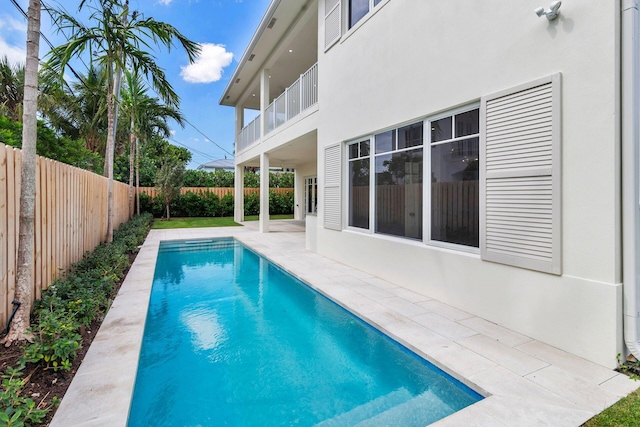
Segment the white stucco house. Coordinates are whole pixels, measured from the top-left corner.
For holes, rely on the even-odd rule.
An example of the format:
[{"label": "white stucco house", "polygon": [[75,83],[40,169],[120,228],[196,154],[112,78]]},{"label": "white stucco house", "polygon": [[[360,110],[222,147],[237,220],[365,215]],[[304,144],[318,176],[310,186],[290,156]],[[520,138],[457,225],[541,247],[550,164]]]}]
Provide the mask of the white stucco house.
[{"label": "white stucco house", "polygon": [[[597,363],[615,368],[617,353],[638,352],[639,223],[638,152],[639,39],[638,0],[618,0],[602,2],[563,0],[558,18],[550,20],[533,12],[539,7],[549,8],[549,0],[498,1],[324,0],[273,0],[219,102],[236,108],[236,220],[243,220],[243,167],[281,167],[296,168],[296,218],[305,219],[308,248]],[[260,231],[269,232],[267,196],[261,200]],[[258,110],[258,116],[250,122],[243,120],[246,110]],[[267,174],[263,174],[261,186],[268,188]]]}]

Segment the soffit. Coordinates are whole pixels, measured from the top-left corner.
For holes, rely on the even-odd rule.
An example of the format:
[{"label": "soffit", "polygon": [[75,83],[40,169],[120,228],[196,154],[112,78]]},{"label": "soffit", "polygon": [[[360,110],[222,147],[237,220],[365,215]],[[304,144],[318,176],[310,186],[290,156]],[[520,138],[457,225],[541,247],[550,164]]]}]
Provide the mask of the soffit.
[{"label": "soffit", "polygon": [[[239,103],[246,96],[245,107],[259,109],[259,71],[264,68],[269,68],[272,77],[270,82],[271,88],[270,99],[276,91],[283,90],[294,81],[300,73],[305,71],[317,61],[317,8],[314,1],[301,2],[300,0],[273,0],[247,48],[239,62],[220,100],[220,105],[233,106]],[[290,32],[302,15],[311,25],[304,25],[292,38]],[[274,59],[274,53],[279,51],[283,52]],[[275,19],[272,29],[267,27]],[[308,10],[311,6],[315,10]],[[290,55],[289,50],[293,51]]]}]

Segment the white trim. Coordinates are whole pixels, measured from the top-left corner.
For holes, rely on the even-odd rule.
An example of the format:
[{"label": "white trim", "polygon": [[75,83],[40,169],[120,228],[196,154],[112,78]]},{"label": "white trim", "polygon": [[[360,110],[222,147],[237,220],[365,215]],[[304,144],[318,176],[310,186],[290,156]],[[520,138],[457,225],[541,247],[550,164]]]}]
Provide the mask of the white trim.
[{"label": "white trim", "polygon": [[390,0],[383,0],[377,5],[373,6],[373,0],[370,0],[370,9],[353,27],[349,28],[349,7],[348,0],[345,0],[342,10],[343,17],[342,34],[340,41],[341,44],[348,39],[354,33],[380,10],[387,4],[388,4]]},{"label": "white trim", "polygon": [[[431,142],[431,123],[448,117],[452,117],[452,131],[455,131],[455,123],[453,119],[454,116],[480,108],[480,102],[477,101],[472,103],[461,105],[449,110],[439,112],[424,119],[424,156],[423,199],[429,206],[424,209],[423,240],[426,245],[440,247],[476,254],[480,254],[480,248],[478,247],[447,242],[432,239],[431,232],[431,185],[425,185],[425,179],[429,179],[427,184],[430,184],[432,171],[431,164],[431,147],[474,138],[479,137],[482,133],[482,114],[480,110],[480,134],[467,135],[463,137],[455,137],[455,132],[452,132],[452,138],[434,143]],[[482,234],[482,224],[479,222],[479,229],[480,237]],[[480,146],[479,152],[479,156],[483,157],[483,152]],[[480,197],[480,213],[482,210],[482,197]],[[479,178],[482,182],[482,176],[479,170]]]}]

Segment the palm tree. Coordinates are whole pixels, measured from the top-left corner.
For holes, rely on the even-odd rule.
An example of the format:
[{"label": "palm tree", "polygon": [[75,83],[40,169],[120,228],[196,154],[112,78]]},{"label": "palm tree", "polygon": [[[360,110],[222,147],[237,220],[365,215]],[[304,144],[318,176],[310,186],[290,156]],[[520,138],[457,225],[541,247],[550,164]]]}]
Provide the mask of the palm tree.
[{"label": "palm tree", "polygon": [[10,118],[12,121],[17,122],[22,119],[22,109],[24,88],[25,68],[23,64],[13,65],[9,64],[7,56],[4,56],[0,61],[0,113]]},{"label": "palm tree", "polygon": [[147,93],[147,88],[139,74],[134,70],[125,72],[125,84],[121,92],[122,102],[121,101],[123,115],[129,119],[129,182],[130,186],[129,199],[132,214],[133,210],[133,202],[134,160],[135,158],[136,184],[136,196],[137,212],[139,215],[139,145],[140,139],[146,140],[154,135],[169,138],[171,131],[168,124],[168,119],[173,119],[184,128],[184,117],[176,108],[162,104],[157,98],[151,98]]},{"label": "palm tree", "polygon": [[79,11],[86,7],[90,10],[89,22],[94,26],[86,26],[73,15],[61,10],[52,11],[55,25],[63,32],[68,32],[68,42],[51,50],[48,56],[48,66],[62,78],[64,69],[71,59],[87,52],[91,61],[95,61],[107,70],[107,112],[108,122],[106,158],[109,187],[107,241],[111,241],[113,237],[113,159],[115,143],[116,121],[116,109],[118,101],[120,80],[120,71],[126,68],[125,64],[129,63],[149,80],[153,88],[169,106],[176,106],[179,102],[179,98],[166,78],[164,71],[156,64],[155,59],[145,50],[153,46],[163,45],[169,49],[175,46],[174,39],[185,51],[190,61],[194,61],[200,49],[198,44],[188,39],[175,28],[169,24],[146,18],[136,12],[129,15],[128,0],[123,4],[121,0],[81,0],[79,7]]},{"label": "palm tree", "polygon": [[19,239],[17,259],[17,280],[14,299],[17,303],[17,307],[12,328],[4,340],[6,344],[30,338],[28,331],[30,321],[33,280],[34,236],[36,159],[37,111],[38,81],[40,22],[41,5],[40,0],[30,0],[28,10],[27,47],[24,81],[22,156],[20,204]]}]

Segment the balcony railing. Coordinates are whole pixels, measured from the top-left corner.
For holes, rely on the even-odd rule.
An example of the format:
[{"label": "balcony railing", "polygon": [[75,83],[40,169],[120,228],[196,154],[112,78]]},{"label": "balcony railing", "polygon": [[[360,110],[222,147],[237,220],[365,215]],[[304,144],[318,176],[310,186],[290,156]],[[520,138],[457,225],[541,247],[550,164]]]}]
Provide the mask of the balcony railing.
[{"label": "balcony railing", "polygon": [[[265,124],[265,133],[269,133],[315,104],[318,102],[317,88],[318,76],[318,68],[316,63],[302,75],[266,108],[264,116]],[[261,116],[258,116],[244,128],[238,135],[237,143],[239,152],[247,148],[260,139],[260,122]]]},{"label": "balcony railing", "polygon": [[238,135],[237,144],[237,151],[239,152],[247,148],[260,139],[260,120],[262,116],[258,115],[245,127],[242,130]]}]

